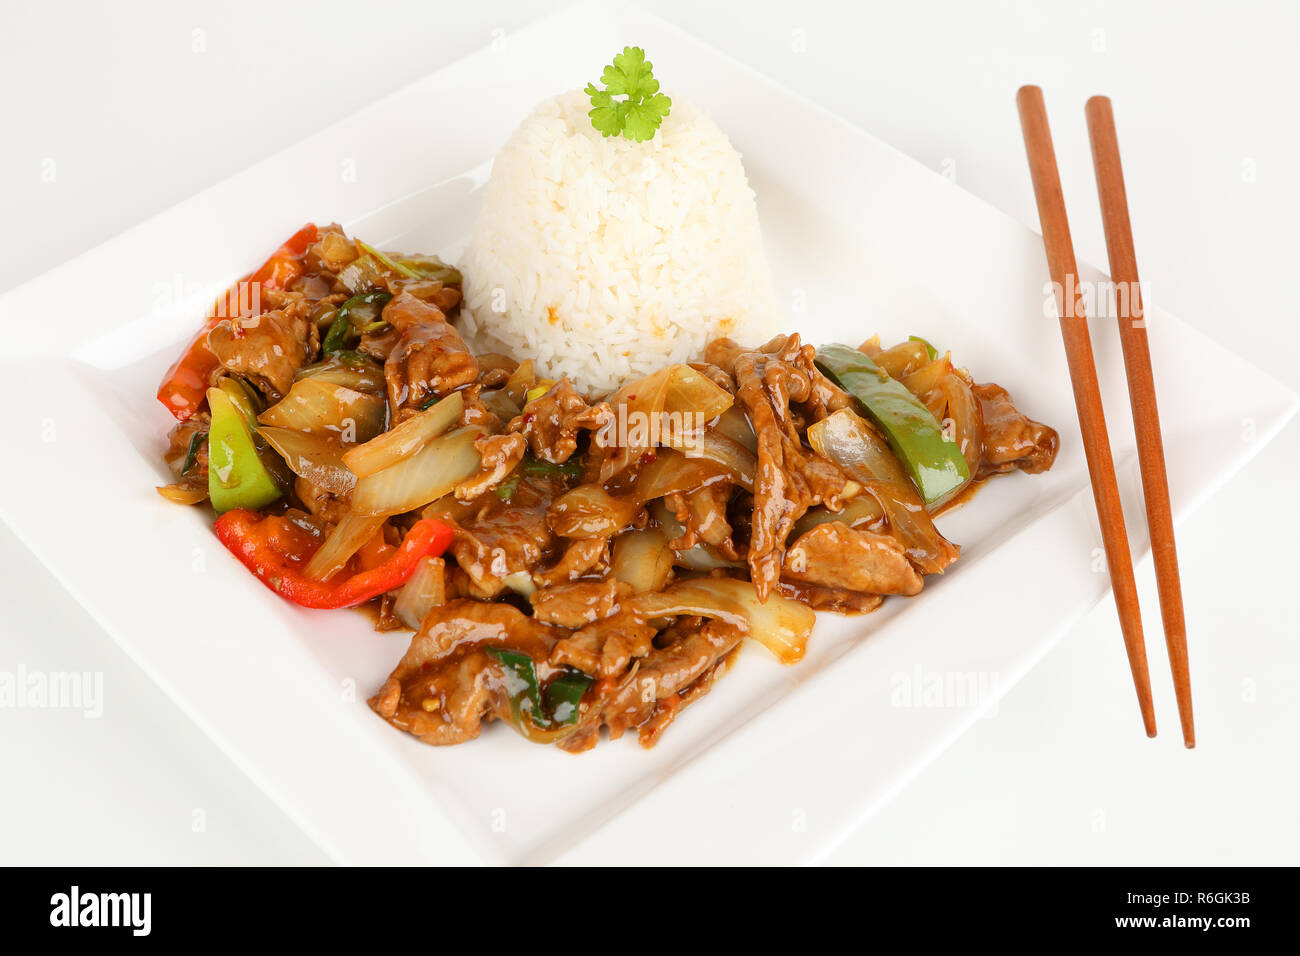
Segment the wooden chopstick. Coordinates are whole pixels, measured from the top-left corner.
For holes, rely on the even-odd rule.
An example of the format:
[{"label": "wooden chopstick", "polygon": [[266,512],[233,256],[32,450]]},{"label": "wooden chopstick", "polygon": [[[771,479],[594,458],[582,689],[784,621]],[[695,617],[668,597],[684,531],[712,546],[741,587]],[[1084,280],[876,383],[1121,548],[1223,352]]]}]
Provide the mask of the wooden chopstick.
[{"label": "wooden chopstick", "polygon": [[1018,91],[1017,102],[1051,277],[1056,284],[1060,323],[1079,422],[1115,598],[1129,663],[1147,736],[1155,736],[1156,728],[1144,639],[1129,547],[1084,307],[1080,295],[1077,268],[1042,91],[1036,86],[1024,86]]},{"label": "wooden chopstick", "polygon": [[1087,101],[1086,114],[1112,278],[1116,286],[1118,323],[1127,377],[1162,617],[1184,741],[1188,749],[1196,746],[1184,612],[1163,444],[1125,187],[1111,103],[1108,97],[1096,96]]}]

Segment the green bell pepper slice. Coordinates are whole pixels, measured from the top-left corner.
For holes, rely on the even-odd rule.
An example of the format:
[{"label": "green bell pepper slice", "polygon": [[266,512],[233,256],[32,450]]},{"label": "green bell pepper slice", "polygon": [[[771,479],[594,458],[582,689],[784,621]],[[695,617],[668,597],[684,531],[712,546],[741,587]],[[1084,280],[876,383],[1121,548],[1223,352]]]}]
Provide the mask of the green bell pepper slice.
[{"label": "green bell pepper slice", "polygon": [[940,424],[925,406],[899,382],[880,369],[870,357],[859,351],[840,344],[832,344],[816,349],[816,364],[823,372],[861,404],[870,419],[881,429],[889,446],[904,466],[928,506],[966,484],[970,478],[969,469],[957,444],[945,436]]},{"label": "green bell pepper slice", "polygon": [[283,493],[259,457],[245,418],[227,392],[221,388],[209,388],[206,394],[212,418],[208,434],[209,450],[208,475],[210,500],[218,514],[237,508],[258,509],[278,499]]}]

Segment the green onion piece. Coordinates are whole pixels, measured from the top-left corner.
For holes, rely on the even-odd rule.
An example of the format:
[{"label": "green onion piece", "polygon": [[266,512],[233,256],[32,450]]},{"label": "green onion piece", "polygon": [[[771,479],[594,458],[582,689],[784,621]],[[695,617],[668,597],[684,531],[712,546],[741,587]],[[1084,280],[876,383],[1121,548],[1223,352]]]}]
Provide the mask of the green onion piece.
[{"label": "green onion piece", "polygon": [[583,469],[581,463],[572,459],[560,464],[556,464],[537,459],[529,455],[523,459],[518,467],[521,472],[528,475],[539,477],[563,477],[570,480],[576,480],[582,476]]},{"label": "green onion piece", "polygon": [[332,354],[341,352],[345,350],[349,334],[351,330],[351,324],[346,314],[341,309],[336,311],[335,316],[326,335],[322,347],[324,354]]},{"label": "green onion piece", "polygon": [[496,487],[495,492],[501,501],[507,503],[511,501],[517,489],[520,479],[518,475],[513,475]]},{"label": "green onion piece", "polygon": [[194,465],[196,458],[198,449],[209,434],[205,431],[196,431],[191,438],[180,474],[184,477]]},{"label": "green onion piece", "polygon": [[421,278],[420,274],[413,269],[397,262],[367,243],[358,239],[357,244],[370,255],[391,271],[403,276],[414,279]]},{"label": "green onion piece", "polygon": [[569,670],[553,678],[545,688],[545,701],[554,723],[563,726],[571,725],[577,722],[579,715],[579,704],[583,695],[593,683],[593,678],[577,670]]},{"label": "green onion piece", "polygon": [[487,649],[487,653],[501,663],[505,678],[512,719],[518,729],[526,733],[523,723],[526,718],[535,726],[546,730],[551,723],[544,710],[534,662],[530,656],[514,650],[493,647]]}]

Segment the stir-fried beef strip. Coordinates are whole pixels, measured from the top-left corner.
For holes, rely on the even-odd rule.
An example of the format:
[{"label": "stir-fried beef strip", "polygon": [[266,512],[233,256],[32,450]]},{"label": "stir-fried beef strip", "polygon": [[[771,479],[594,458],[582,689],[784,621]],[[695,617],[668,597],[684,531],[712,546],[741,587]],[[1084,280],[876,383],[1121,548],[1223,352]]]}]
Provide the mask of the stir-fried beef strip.
[{"label": "stir-fried beef strip", "polygon": [[521,651],[536,660],[545,661],[562,632],[539,623],[508,604],[458,600],[429,612],[397,667],[369,703],[376,712],[398,728],[411,733],[427,743],[440,745],[460,743],[478,737],[484,720],[509,718],[507,679],[498,661],[489,654],[488,647],[507,647]]},{"label": "stir-fried beef strip", "polygon": [[472,586],[470,592],[474,597],[487,600],[502,594],[507,588],[507,579],[518,574],[530,579],[532,570],[542,564],[554,550],[554,540],[546,521],[545,498],[531,485],[521,485],[509,503],[484,497],[482,511],[461,522],[448,521],[456,535],[449,551],[460,569],[467,574]]},{"label": "stir-fried beef strip", "polygon": [[799,537],[786,551],[782,572],[785,579],[807,584],[877,595],[899,594],[911,596],[921,592],[922,579],[897,541],[889,536],[853,529],[837,521],[818,525]]},{"label": "stir-fried beef strip", "polygon": [[814,379],[819,375],[797,335],[779,336],[760,349],[746,350],[725,339],[711,343],[706,353],[708,359],[733,376],[737,384],[736,397],[743,404],[758,438],[758,460],[748,561],[751,578],[761,599],[765,597],[780,577],[786,542],[796,520],[809,508],[820,503],[837,510],[848,481],[836,466],[803,445],[791,411],[791,403],[805,403],[814,395]]},{"label": "stir-fried beef strip", "polygon": [[537,587],[549,587],[576,580],[593,573],[602,573],[609,565],[609,539],[605,537],[593,537],[570,540],[561,556],[551,567],[534,572],[533,580]]},{"label": "stir-fried beef strip", "polygon": [[401,334],[385,361],[384,368],[391,414],[398,423],[417,413],[432,399],[440,398],[461,386],[474,382],[478,375],[478,364],[458,332],[449,324],[441,310],[417,298],[408,291],[404,291],[389,302],[383,310],[383,319]]},{"label": "stir-fried beef strip", "polygon": [[318,328],[309,320],[306,299],[296,299],[283,308],[253,316],[228,318],[215,325],[208,334],[207,343],[219,360],[224,371],[249,381],[274,402],[288,392],[296,374],[316,351],[319,343]]},{"label": "stir-fried beef strip", "polygon": [[347,501],[322,489],[304,477],[296,477],[294,483],[294,494],[303,503],[305,510],[315,518],[326,524],[335,525],[345,517],[349,510]]},{"label": "stir-fried beef strip", "polygon": [[[459,483],[454,490],[455,498],[464,501],[470,501],[483,495],[495,488],[512,472],[522,459],[527,447],[526,438],[520,434],[495,434],[479,437],[474,443],[481,460],[480,470],[476,475]],[[477,417],[472,421],[465,421],[463,417],[461,424],[482,423],[484,419]]]},{"label": "stir-fried beef strip", "polygon": [[730,561],[740,560],[740,555],[732,539],[732,527],[727,518],[727,509],[735,487],[731,483],[723,481],[707,484],[682,496],[684,507],[681,511],[676,511],[676,517],[686,528],[688,534],[713,548]]},{"label": "stir-fried beef strip", "polygon": [[621,610],[579,628],[556,643],[550,657],[551,664],[570,667],[607,682],[615,680],[625,673],[632,662],[649,654],[657,631],[629,610]]},{"label": "stir-fried beef strip", "polygon": [[980,471],[981,477],[1019,469],[1031,474],[1039,473],[1051,467],[1059,447],[1059,438],[1056,432],[1047,426],[1029,419],[1015,408],[1007,391],[996,384],[987,383],[974,385],[972,390],[979,401],[984,429],[983,456]]},{"label": "stir-fried beef strip", "polygon": [[865,614],[875,610],[884,602],[884,596],[839,588],[796,583],[786,579],[780,583],[780,592],[816,610],[829,611],[848,614]]},{"label": "stir-fried beef strip", "polygon": [[612,418],[613,414],[608,404],[602,401],[591,406],[579,395],[571,382],[563,378],[542,395],[527,403],[520,415],[508,424],[508,431],[524,435],[534,456],[540,460],[554,464],[566,463],[578,448],[578,435],[584,431],[595,431],[605,426]]},{"label": "stir-fried beef strip", "polygon": [[536,591],[529,598],[534,618],[548,624],[575,629],[612,616],[620,610],[620,601],[631,593],[631,587],[623,582],[611,579],[600,581],[581,581],[550,586]]},{"label": "stir-fried beef strip", "polygon": [[610,739],[616,739],[629,730],[637,728],[642,746],[652,746],[666,725],[680,709],[706,692],[711,685],[713,668],[737,648],[745,635],[741,629],[720,620],[700,621],[683,634],[671,633],[667,646],[653,648],[644,656],[637,659],[637,667],[611,692],[592,704],[592,715],[583,720],[578,731],[558,743],[562,750],[579,753],[597,744],[601,723],[608,729]]}]

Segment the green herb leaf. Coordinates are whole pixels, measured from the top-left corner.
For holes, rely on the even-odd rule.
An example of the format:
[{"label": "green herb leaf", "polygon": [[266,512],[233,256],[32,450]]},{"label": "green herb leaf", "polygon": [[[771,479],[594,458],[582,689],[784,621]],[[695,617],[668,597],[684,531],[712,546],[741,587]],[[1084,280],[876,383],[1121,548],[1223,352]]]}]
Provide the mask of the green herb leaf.
[{"label": "green herb leaf", "polygon": [[606,89],[602,90],[589,83],[585,89],[593,107],[588,114],[594,128],[605,136],[621,135],[633,141],[644,142],[653,138],[662,121],[670,112],[671,98],[659,92],[660,85],[652,72],[653,64],[645,58],[645,52],[639,47],[625,47],[622,53],[615,56],[612,64],[604,68],[601,79]]}]

